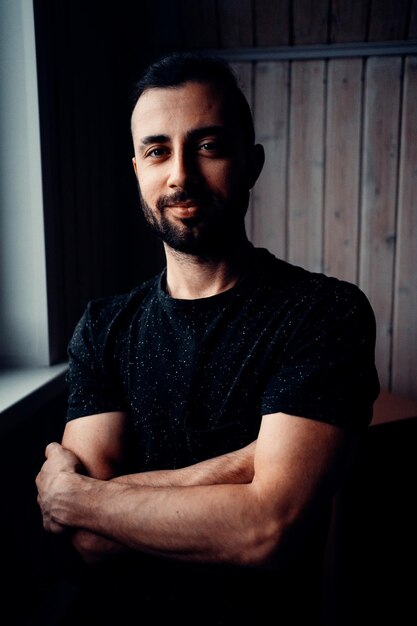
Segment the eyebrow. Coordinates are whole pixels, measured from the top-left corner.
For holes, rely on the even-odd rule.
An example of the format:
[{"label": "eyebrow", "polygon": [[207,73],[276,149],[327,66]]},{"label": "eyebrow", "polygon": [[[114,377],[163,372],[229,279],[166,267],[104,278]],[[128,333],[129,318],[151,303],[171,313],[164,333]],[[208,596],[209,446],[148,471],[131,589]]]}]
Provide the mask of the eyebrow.
[{"label": "eyebrow", "polygon": [[150,135],[145,137],[140,140],[140,145],[145,146],[155,143],[166,143],[170,141],[170,137],[166,135]]},{"label": "eyebrow", "polygon": [[[186,133],[186,140],[188,141],[197,140],[208,135],[228,135],[227,131],[225,127],[218,125],[213,125],[211,126],[201,127],[191,130]],[[167,143],[171,141],[171,137],[167,135],[163,134],[158,134],[156,135],[150,135],[143,137],[140,141],[140,146],[146,146],[150,145],[154,143]]]},{"label": "eyebrow", "polygon": [[191,130],[187,132],[186,136],[187,140],[197,140],[206,136],[211,135],[226,135],[229,133],[224,126],[216,125],[212,125],[210,126],[202,127]]}]

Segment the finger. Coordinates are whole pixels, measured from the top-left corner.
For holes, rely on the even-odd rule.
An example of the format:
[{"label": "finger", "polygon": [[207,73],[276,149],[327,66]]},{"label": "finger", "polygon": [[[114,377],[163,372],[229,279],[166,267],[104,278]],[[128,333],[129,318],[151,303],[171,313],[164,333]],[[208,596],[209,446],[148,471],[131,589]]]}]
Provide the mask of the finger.
[{"label": "finger", "polygon": [[66,531],[67,527],[63,525],[58,522],[54,521],[47,507],[45,509],[42,505],[42,501],[39,495],[37,499],[41,510],[42,520],[44,530],[51,533],[56,534],[60,534]]},{"label": "finger", "polygon": [[52,520],[47,516],[43,518],[43,526],[44,530],[53,534],[60,534],[64,532],[66,528],[67,527],[60,525],[62,524],[57,523]]},{"label": "finger", "polygon": [[55,442],[51,442],[46,446],[45,453],[46,459],[52,452],[53,454],[53,451],[61,448],[61,446],[59,443]]},{"label": "finger", "polygon": [[53,534],[61,534],[65,532],[66,531],[66,527],[58,523],[54,522],[49,522],[47,530]]}]

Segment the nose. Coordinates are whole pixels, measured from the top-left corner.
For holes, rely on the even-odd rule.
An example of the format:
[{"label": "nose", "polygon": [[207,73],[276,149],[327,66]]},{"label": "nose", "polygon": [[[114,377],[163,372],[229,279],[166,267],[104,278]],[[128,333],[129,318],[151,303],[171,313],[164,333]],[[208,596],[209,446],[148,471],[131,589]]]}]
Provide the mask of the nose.
[{"label": "nose", "polygon": [[170,166],[171,164],[168,180],[168,186],[172,189],[186,189],[189,184],[195,177],[195,165],[186,150],[179,150],[172,155]]}]

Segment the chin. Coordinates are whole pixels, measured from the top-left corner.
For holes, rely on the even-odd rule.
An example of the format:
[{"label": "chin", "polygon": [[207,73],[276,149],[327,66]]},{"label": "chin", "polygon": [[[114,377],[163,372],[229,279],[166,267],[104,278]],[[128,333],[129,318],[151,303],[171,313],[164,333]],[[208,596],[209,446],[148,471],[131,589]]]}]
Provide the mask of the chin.
[{"label": "chin", "polygon": [[197,257],[214,259],[219,258],[223,258],[229,254],[234,247],[246,237],[244,226],[240,227],[235,223],[231,229],[223,227],[215,229],[200,229],[194,228],[192,231],[179,233],[161,233],[159,235],[166,245],[175,251]]},{"label": "chin", "polygon": [[[218,210],[188,218],[172,220],[168,215],[162,214],[158,220],[146,202],[142,201],[143,213],[152,231],[171,249],[181,253],[204,258],[213,258],[224,257],[246,237],[244,222],[248,204],[241,198],[233,204],[235,208],[229,207],[217,207]],[[237,210],[236,206],[242,208]]]}]

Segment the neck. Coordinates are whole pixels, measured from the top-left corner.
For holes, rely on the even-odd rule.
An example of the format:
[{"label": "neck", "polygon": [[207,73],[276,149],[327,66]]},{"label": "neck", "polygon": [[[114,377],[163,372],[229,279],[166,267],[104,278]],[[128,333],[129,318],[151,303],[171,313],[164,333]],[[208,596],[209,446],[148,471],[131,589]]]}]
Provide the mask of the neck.
[{"label": "neck", "polygon": [[211,257],[201,257],[176,251],[165,244],[165,250],[167,262],[167,292],[176,299],[198,299],[213,296],[223,292],[233,287],[246,271],[251,259],[253,248],[249,241],[246,239],[221,258]]}]

